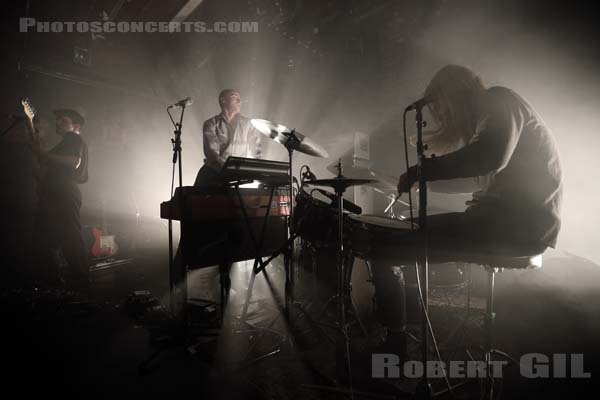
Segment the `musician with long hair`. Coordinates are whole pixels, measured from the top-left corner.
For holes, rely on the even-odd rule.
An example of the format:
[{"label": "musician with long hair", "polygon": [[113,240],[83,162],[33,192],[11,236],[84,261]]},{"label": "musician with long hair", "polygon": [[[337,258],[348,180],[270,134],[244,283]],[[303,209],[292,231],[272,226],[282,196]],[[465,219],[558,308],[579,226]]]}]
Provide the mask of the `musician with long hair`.
[{"label": "musician with long hair", "polygon": [[[423,164],[422,173],[430,188],[445,187],[447,192],[473,193],[464,212],[431,215],[427,217],[429,251],[460,254],[495,253],[510,255],[532,255],[542,253],[546,248],[555,246],[560,228],[560,211],[562,196],[562,171],[557,146],[551,133],[540,116],[528,102],[513,90],[503,87],[487,87],[476,73],[463,66],[447,65],[437,72],[425,90],[424,97],[431,99],[428,107],[438,128],[425,137],[427,156]],[[391,305],[403,303],[402,292],[398,286],[399,281],[398,271],[388,266],[373,270],[377,304],[382,304],[380,321],[390,328],[390,332],[399,332],[399,340],[405,348],[404,326],[406,318]],[[399,194],[409,192],[417,180],[417,166],[412,166],[399,178],[398,189]],[[415,238],[414,246],[419,247],[419,241]]]},{"label": "musician with long hair", "polygon": [[[473,195],[465,212],[431,216],[428,220],[433,246],[463,249],[468,251],[497,246],[501,243],[515,244],[537,250],[555,246],[560,228],[560,211],[562,196],[562,173],[558,149],[552,134],[538,114],[528,102],[511,89],[498,86],[487,88],[480,77],[466,67],[451,65],[442,68],[434,77],[424,93],[433,99],[429,107],[440,128],[436,134],[428,137],[427,142],[431,156],[425,159],[422,173],[428,182],[459,180],[473,180]],[[407,192],[416,183],[416,165],[401,176],[398,186],[399,193]]]}]

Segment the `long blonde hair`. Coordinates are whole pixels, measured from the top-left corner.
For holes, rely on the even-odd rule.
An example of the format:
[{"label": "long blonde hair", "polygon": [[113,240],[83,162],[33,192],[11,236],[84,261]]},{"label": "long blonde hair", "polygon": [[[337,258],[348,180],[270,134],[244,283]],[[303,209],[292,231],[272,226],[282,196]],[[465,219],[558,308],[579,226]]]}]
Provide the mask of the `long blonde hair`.
[{"label": "long blonde hair", "polygon": [[[455,65],[447,65],[438,71],[434,76],[425,91],[425,96],[431,96],[435,101],[428,106],[431,113],[441,121],[441,130],[434,135],[428,137],[426,141],[429,148],[429,153],[441,155],[455,151],[462,145],[468,144],[476,129],[478,102],[487,88],[478,74],[463,66]],[[440,110],[444,110],[444,115],[440,115]]]}]

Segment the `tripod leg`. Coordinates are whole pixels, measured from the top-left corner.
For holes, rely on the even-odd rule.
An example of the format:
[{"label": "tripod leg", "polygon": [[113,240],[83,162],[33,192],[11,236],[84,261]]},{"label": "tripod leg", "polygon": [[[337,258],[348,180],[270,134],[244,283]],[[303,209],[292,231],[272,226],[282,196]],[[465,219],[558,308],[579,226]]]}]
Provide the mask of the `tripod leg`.
[{"label": "tripod leg", "polygon": [[181,246],[176,252],[172,263],[172,267],[170,271],[171,289],[171,311],[174,316],[179,322],[181,328],[185,328],[188,315],[187,314],[187,265],[184,264]]},{"label": "tripod leg", "polygon": [[348,384],[352,398],[353,398],[352,369],[351,365],[350,344],[348,325],[346,317],[346,306],[345,308],[346,297],[349,291],[347,283],[349,283],[347,277],[348,276],[347,269],[348,254],[338,253],[338,290],[337,301],[338,299],[339,327],[341,330],[341,339],[338,334],[338,342],[336,346],[337,360],[337,370],[339,381],[346,381]]},{"label": "tripod leg", "polygon": [[[285,317],[289,326],[293,328],[293,309],[292,309],[294,300],[293,285],[293,272],[294,274],[293,265],[292,254],[289,247],[284,256],[284,261],[286,274],[285,281]],[[293,246],[293,241],[288,245]]]},{"label": "tripod leg", "polygon": [[246,297],[242,312],[241,319],[244,323],[246,320],[249,305],[251,300],[253,289],[254,284],[256,276],[256,268],[257,262],[255,261],[254,267],[253,267],[251,272],[250,279],[246,293]]},{"label": "tripod leg", "polygon": [[359,315],[357,306],[352,295],[352,282],[351,284],[353,268],[355,257],[349,252],[345,258],[345,267],[346,277],[345,277],[347,292],[347,296],[350,302],[350,306],[352,307],[352,313],[355,319],[359,326],[364,337],[368,337],[367,331],[365,326],[362,320]]},{"label": "tripod leg", "polygon": [[319,287],[318,286],[318,270],[317,255],[317,251],[313,244],[308,247],[309,250],[311,259],[312,277],[313,295],[317,297]]},{"label": "tripod leg", "polygon": [[221,321],[224,321],[225,314],[225,310],[227,306],[230,291],[231,287],[231,282],[229,274],[231,264],[224,264],[220,265],[219,264],[220,284],[221,311]]},{"label": "tripod leg", "polygon": [[496,269],[492,267],[486,267],[487,277],[487,295],[485,321],[486,338],[485,343],[485,362],[486,366],[485,371],[485,375],[484,396],[490,399],[493,399],[494,393],[494,381],[491,372],[491,361],[493,346],[493,338],[494,320],[495,316],[494,311],[494,297],[495,275]]}]

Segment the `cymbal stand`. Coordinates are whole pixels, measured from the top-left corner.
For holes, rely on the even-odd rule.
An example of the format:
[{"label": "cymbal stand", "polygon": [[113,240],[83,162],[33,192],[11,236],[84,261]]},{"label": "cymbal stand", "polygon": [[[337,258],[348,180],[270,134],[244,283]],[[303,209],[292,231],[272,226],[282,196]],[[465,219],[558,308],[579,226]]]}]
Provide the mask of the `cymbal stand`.
[{"label": "cymbal stand", "polygon": [[292,308],[294,304],[294,296],[293,292],[294,278],[294,270],[293,266],[294,254],[294,242],[298,235],[294,231],[293,225],[294,211],[294,206],[293,185],[294,181],[293,170],[293,152],[298,145],[302,142],[295,134],[295,128],[291,132],[286,133],[287,141],[283,144],[286,148],[288,152],[289,166],[289,210],[287,234],[286,242],[273,254],[265,261],[261,259],[257,259],[257,263],[255,267],[257,273],[262,272],[267,265],[278,256],[283,253],[285,260],[285,272],[286,276],[285,287],[285,306],[284,311],[286,319],[291,326],[293,318]]},{"label": "cymbal stand", "polygon": [[[289,167],[289,201],[288,232],[287,239],[283,246],[279,249],[265,261],[258,255],[262,244],[262,239],[273,195],[274,187],[271,191],[267,213],[261,236],[261,243],[257,242],[248,224],[248,228],[249,233],[257,252],[257,256],[255,260],[249,285],[241,317],[241,321],[247,324],[246,317],[252,293],[255,277],[260,272],[265,273],[265,269],[268,264],[280,254],[284,252],[285,282],[285,297],[284,316],[288,326],[293,326],[293,317],[294,295],[293,289],[294,283],[294,270],[293,266],[294,258],[294,242],[297,236],[294,231],[293,226],[294,205],[293,190],[293,151],[302,141],[295,135],[295,128],[291,132],[287,133],[288,139],[284,145],[288,151]],[[267,354],[256,359],[257,360],[277,354],[281,351],[280,347],[274,351]],[[283,340],[290,339],[290,343],[293,347],[293,338],[283,334]],[[243,205],[239,190],[236,190],[241,206]],[[248,219],[243,206],[241,207],[244,214],[244,219],[248,223]],[[270,325],[271,325],[277,320],[275,318]],[[271,331],[270,326],[265,329]]]},{"label": "cymbal stand", "polygon": [[[341,328],[344,340],[346,364],[347,368],[349,386],[351,393],[351,398],[353,398],[352,372],[351,365],[348,328],[346,321],[344,296],[346,291],[345,288],[345,265],[344,261],[343,224],[343,195],[345,191],[345,186],[340,185],[334,189],[337,197],[338,211],[338,228],[339,230],[338,245],[338,315],[339,327]],[[340,158],[338,165],[338,178],[342,179],[342,163]]]},{"label": "cymbal stand", "polygon": [[[343,343],[339,343],[339,336],[336,345],[336,363],[339,363],[339,347],[343,345],[344,360],[346,365],[345,373],[348,379],[350,397],[354,399],[354,393],[352,379],[352,373],[350,352],[349,333],[348,331],[349,325],[346,320],[346,316],[345,297],[348,293],[347,286],[347,279],[344,250],[343,235],[343,195],[347,187],[342,180],[342,164],[340,159],[337,166],[339,183],[332,185],[335,192],[338,211],[338,255],[337,278],[337,294],[334,296],[337,300],[337,328],[340,329],[343,339]],[[342,371],[338,364],[338,370],[339,378],[343,379]],[[330,387],[316,386],[312,387],[330,390]],[[332,297],[329,302],[333,301]]]}]

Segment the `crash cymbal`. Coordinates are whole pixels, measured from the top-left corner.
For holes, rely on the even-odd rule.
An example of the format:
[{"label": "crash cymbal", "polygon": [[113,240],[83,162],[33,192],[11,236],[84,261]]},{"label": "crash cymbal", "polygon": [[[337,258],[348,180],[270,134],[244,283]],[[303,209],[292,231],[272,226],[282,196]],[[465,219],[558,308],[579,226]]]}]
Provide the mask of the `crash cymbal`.
[{"label": "crash cymbal", "polygon": [[343,190],[348,187],[360,185],[371,184],[377,181],[370,179],[353,179],[342,177],[335,177],[337,178],[325,179],[309,180],[305,180],[303,183],[316,186],[326,186],[331,187],[337,190]]},{"label": "crash cymbal", "polygon": [[283,125],[262,119],[252,119],[251,122],[256,129],[264,135],[285,146],[286,148],[298,151],[302,153],[318,157],[327,158],[328,154],[326,150],[309,138],[298,132],[290,129]]},{"label": "crash cymbal", "polygon": [[291,129],[287,128],[286,126],[262,119],[252,119],[251,122],[254,127],[263,134],[268,136],[272,134],[276,135],[279,133],[290,133]]}]

